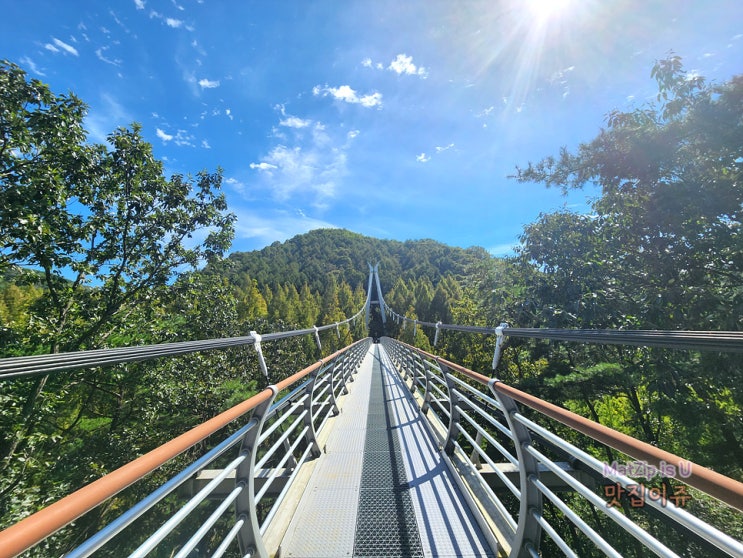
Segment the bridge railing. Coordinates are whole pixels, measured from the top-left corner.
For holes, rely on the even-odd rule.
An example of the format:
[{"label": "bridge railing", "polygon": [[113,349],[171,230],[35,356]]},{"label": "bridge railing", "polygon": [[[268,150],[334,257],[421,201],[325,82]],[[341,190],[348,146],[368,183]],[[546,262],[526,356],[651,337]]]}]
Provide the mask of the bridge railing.
[{"label": "bridge railing", "polygon": [[[344,394],[371,342],[368,338],[352,344],[268,387],[254,396],[30,516],[0,533],[0,558],[17,556],[215,434],[227,436],[205,454],[186,466],[92,537],[65,556],[79,558],[91,555],[113,541],[117,555],[133,544],[132,556],[144,556],[164,541],[168,548],[177,548],[177,556],[188,556],[207,534],[211,540],[222,537],[211,556],[220,556],[238,544],[242,556],[269,556],[262,542],[262,536],[303,464],[320,453],[317,437],[331,416],[338,413],[337,399]],[[358,318],[363,311],[343,322],[308,329],[231,338],[4,359],[0,360],[0,379],[29,377],[89,367],[95,367],[253,344],[264,374],[268,377],[260,343],[294,336],[313,335],[321,348],[319,332],[335,328]],[[153,533],[143,536],[135,523],[160,504],[177,495],[179,508]],[[231,519],[228,510],[236,510]]]},{"label": "bridge railing", "polygon": [[[382,342],[401,376],[405,379],[431,425],[439,425],[439,436],[450,466],[458,471],[465,493],[472,494],[473,505],[480,507],[511,557],[537,556],[544,533],[566,556],[593,555],[586,544],[609,556],[621,556],[624,548],[633,544],[661,556],[698,555],[743,556],[743,544],[683,509],[700,491],[724,503],[727,515],[743,520],[743,484],[587,419],[456,364],[396,340],[384,337]],[[592,454],[560,436],[561,426],[585,436],[582,447],[592,449]],[[615,455],[614,450],[634,461],[600,460],[594,454]],[[547,517],[561,516],[559,525]],[[575,527],[566,529],[566,521]]]}]

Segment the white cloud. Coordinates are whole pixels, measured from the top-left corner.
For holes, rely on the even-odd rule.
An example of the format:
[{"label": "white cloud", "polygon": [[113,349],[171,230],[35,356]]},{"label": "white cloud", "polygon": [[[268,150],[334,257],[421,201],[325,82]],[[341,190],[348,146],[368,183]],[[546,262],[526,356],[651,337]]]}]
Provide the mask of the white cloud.
[{"label": "white cloud", "polygon": [[277,166],[269,163],[263,162],[259,163],[250,163],[250,168],[264,171],[268,171],[279,168]]},{"label": "white cloud", "polygon": [[261,248],[277,241],[283,242],[288,239],[315,229],[328,228],[339,228],[335,225],[317,218],[308,217],[302,209],[297,208],[290,210],[254,211],[231,207],[230,209],[237,215],[237,221],[235,226],[236,236],[243,239],[254,239],[257,244],[256,248]]},{"label": "white cloud", "polygon": [[346,172],[346,157],[345,148],[333,146],[329,143],[321,145],[311,143],[307,145],[297,145],[292,147],[277,145],[266,155],[260,163],[251,163],[250,168],[265,171],[266,184],[275,200],[282,202],[308,198],[314,207],[322,209],[327,208],[327,200],[335,197],[338,184]]},{"label": "white cloud", "polygon": [[511,256],[515,255],[518,245],[510,244],[501,244],[489,247],[487,250],[492,256],[498,257]]},{"label": "white cloud", "polygon": [[381,106],[382,102],[382,94],[376,91],[375,93],[361,97],[359,101],[361,105],[370,108],[377,106]]},{"label": "white cloud", "polygon": [[[156,136],[159,138],[165,143],[172,141],[178,146],[187,146],[194,147],[194,136],[186,131],[181,129],[177,130],[175,134],[169,134],[159,128],[156,128]],[[202,147],[209,148],[208,143],[204,146],[202,141]]]},{"label": "white cloud", "polygon": [[65,53],[73,55],[77,57],[79,54],[76,48],[56,38],[53,38],[53,44],[48,43],[44,45],[46,49],[56,53],[60,51],[61,48]]},{"label": "white cloud", "polygon": [[231,113],[231,109],[227,108],[226,110],[225,108],[225,115],[228,116],[232,121],[234,118],[234,117]]},{"label": "white cloud", "polygon": [[310,125],[312,121],[308,119],[303,119],[293,116],[289,116],[287,119],[281,120],[279,124],[282,126],[299,129],[304,128]]},{"label": "white cloud", "polygon": [[381,107],[382,103],[382,93],[376,92],[361,96],[359,96],[355,90],[348,85],[343,85],[339,87],[328,87],[327,85],[323,87],[318,85],[313,88],[313,94],[316,96],[323,96],[331,95],[334,99],[353,104],[360,104],[365,107],[370,108],[377,107]]},{"label": "white cloud", "polygon": [[446,146],[436,146],[435,148],[437,153],[441,153],[442,152],[450,149],[454,147],[454,143],[451,143]]},{"label": "white cloud", "polygon": [[166,25],[172,28],[178,28],[182,26],[184,21],[173,18],[166,18],[165,21]]},{"label": "white cloud", "polygon": [[106,63],[116,66],[121,66],[122,62],[120,59],[110,59],[106,57],[104,53],[111,47],[105,46],[96,49],[95,53],[98,59]]},{"label": "white cloud", "polygon": [[38,68],[33,60],[28,57],[24,57],[20,59],[21,63],[25,65],[35,74],[39,76],[45,76],[45,74]]},{"label": "white cloud", "polygon": [[350,141],[351,140],[355,138],[359,135],[360,131],[358,130],[352,130],[347,133],[347,137]]},{"label": "white cloud", "polygon": [[143,0],[134,0],[135,5],[137,9],[137,10],[141,10],[145,9],[145,1]]},{"label": "white cloud", "polygon": [[156,134],[158,138],[159,138],[164,142],[168,142],[174,139],[174,136],[168,134],[158,127],[156,130]]},{"label": "white cloud", "polygon": [[[396,55],[395,59],[390,62],[386,69],[396,73],[399,75],[416,75],[424,79],[428,77],[428,73],[427,69],[421,66],[416,66],[413,62],[412,56],[402,53]],[[385,65],[379,62],[375,63],[368,57],[362,60],[362,66],[369,68],[375,68],[378,70],[385,70]]]},{"label": "white cloud", "polygon": [[393,71],[399,75],[403,74],[412,75],[417,75],[423,77],[427,77],[427,70],[423,67],[417,67],[412,61],[412,57],[405,54],[398,54],[388,67],[388,70]]},{"label": "white cloud", "polygon": [[178,146],[185,146],[194,147],[194,143],[195,137],[189,133],[185,130],[179,129],[173,139],[174,143]]},{"label": "white cloud", "polygon": [[203,89],[208,88],[216,88],[220,86],[220,81],[218,80],[214,80],[214,81],[204,78],[198,81],[198,85]]},{"label": "white cloud", "polygon": [[201,147],[205,149],[211,149],[211,147],[207,140],[205,139],[204,138],[201,142]]},{"label": "white cloud", "polygon": [[94,102],[90,104],[90,109],[85,119],[85,127],[89,132],[89,138],[94,141],[100,143],[106,143],[108,135],[117,127],[129,125],[134,119],[114,97],[108,93],[104,93],[98,102]]},{"label": "white cloud", "polygon": [[430,161],[430,156],[427,156],[426,153],[422,153],[416,157],[416,159],[418,162],[425,163],[429,161]]}]

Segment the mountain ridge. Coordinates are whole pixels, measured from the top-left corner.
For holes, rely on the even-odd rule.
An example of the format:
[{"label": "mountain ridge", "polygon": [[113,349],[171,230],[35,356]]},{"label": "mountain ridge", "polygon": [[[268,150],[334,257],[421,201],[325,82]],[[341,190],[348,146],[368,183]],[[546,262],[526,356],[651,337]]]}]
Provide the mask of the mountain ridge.
[{"label": "mountain ridge", "polygon": [[313,230],[293,237],[283,242],[276,242],[262,249],[246,252],[233,252],[220,265],[220,272],[236,285],[245,284],[248,279],[257,281],[259,285],[293,284],[298,290],[304,283],[316,291],[322,291],[329,274],[336,275],[336,280],[342,280],[354,287],[362,284],[365,288],[368,277],[368,263],[379,264],[380,279],[384,291],[389,290],[398,278],[409,280],[425,276],[435,285],[446,276],[460,277],[466,274],[469,267],[476,262],[494,258],[484,248],[475,246],[467,248],[452,247],[431,239],[409,240],[404,241],[381,239],[367,236],[344,229],[327,228]]}]

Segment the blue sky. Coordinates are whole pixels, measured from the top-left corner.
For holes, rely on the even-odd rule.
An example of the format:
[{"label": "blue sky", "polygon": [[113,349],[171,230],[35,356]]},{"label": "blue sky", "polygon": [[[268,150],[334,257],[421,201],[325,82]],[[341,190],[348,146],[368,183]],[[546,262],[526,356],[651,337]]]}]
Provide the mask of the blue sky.
[{"label": "blue sky", "polygon": [[374,237],[400,240],[430,238],[455,246],[483,246],[497,256],[508,252],[524,228],[541,213],[567,207],[584,212],[594,191],[577,192],[566,198],[540,185],[519,184],[507,176],[520,166],[594,138],[612,108],[627,109],[654,100],[655,86],[649,75],[652,64],[671,50],[682,56],[687,69],[722,83],[743,69],[743,3],[739,0],[499,0],[477,1],[439,0],[236,1],[198,0],[1,0],[0,53],[61,93],[72,90],[90,106],[86,124],[92,140],[101,142],[115,128],[137,121],[169,173],[191,173],[223,167],[229,207],[238,217],[234,250],[257,249],[318,227],[340,227]]}]

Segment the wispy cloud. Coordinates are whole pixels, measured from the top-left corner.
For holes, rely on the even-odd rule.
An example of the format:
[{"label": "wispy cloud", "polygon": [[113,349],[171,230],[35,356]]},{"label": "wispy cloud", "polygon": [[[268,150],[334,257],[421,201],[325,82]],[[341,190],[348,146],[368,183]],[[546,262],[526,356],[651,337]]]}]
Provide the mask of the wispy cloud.
[{"label": "wispy cloud", "polygon": [[[445,146],[435,146],[434,148],[435,152],[434,155],[437,156],[443,152],[455,148],[455,143],[451,143]],[[432,157],[425,152],[423,152],[416,156],[416,161],[422,163],[426,163],[430,161]]]},{"label": "wispy cloud", "polygon": [[194,143],[195,139],[194,136],[185,130],[178,129],[173,140],[177,146],[185,146],[194,147]]},{"label": "wispy cloud", "polygon": [[186,25],[183,20],[171,17],[168,17],[161,13],[155,10],[151,10],[148,16],[152,19],[160,19],[163,23],[169,27],[176,29],[183,27],[189,31],[194,31],[194,27],[191,25]]},{"label": "wispy cloud", "polygon": [[492,256],[498,257],[511,256],[515,255],[518,245],[505,243],[489,247],[487,250]]},{"label": "wispy cloud", "polygon": [[108,46],[104,46],[99,48],[95,50],[96,57],[100,60],[108,64],[116,66],[121,66],[123,60],[117,59],[110,59],[105,56],[106,51],[111,47]]},{"label": "wispy cloud", "polygon": [[412,56],[408,56],[404,54],[398,54],[388,67],[388,69],[400,75],[402,74],[411,75],[417,75],[424,78],[427,77],[427,70],[423,67],[417,67],[412,61]]},{"label": "wispy cloud", "polygon": [[156,130],[156,136],[166,143],[174,139],[173,135],[168,134],[158,127]]},{"label": "wispy cloud", "polygon": [[35,74],[44,78],[45,74],[37,66],[33,60],[29,57],[22,57],[20,60],[21,63],[25,65]]},{"label": "wispy cloud", "polygon": [[282,242],[297,235],[313,230],[323,228],[338,228],[336,225],[318,218],[308,217],[301,208],[257,211],[231,207],[231,211],[237,215],[235,230],[237,238],[250,239],[256,243],[255,248],[259,249],[276,241]]},{"label": "wispy cloud", "polygon": [[71,45],[64,42],[57,38],[53,38],[52,43],[48,43],[43,46],[50,51],[56,53],[62,51],[67,54],[70,54],[75,56],[79,56],[79,53],[76,48]]},{"label": "wispy cloud", "polygon": [[252,169],[255,169],[264,171],[268,171],[279,168],[276,165],[265,162],[260,162],[262,163],[250,163],[249,167]]},{"label": "wispy cloud", "polygon": [[142,10],[145,9],[145,1],[143,0],[134,0],[135,5],[138,10]]},{"label": "wispy cloud", "polygon": [[[156,128],[156,136],[166,144],[172,141],[176,146],[182,146],[195,147],[195,137],[187,131],[182,129],[178,129],[175,134],[169,133],[160,128]],[[205,146],[202,141],[202,147],[209,148],[208,143]]]},{"label": "wispy cloud", "polygon": [[198,85],[203,89],[207,89],[216,88],[220,86],[220,81],[218,80],[210,80],[206,78],[202,78],[202,79],[198,81]]},{"label": "wispy cloud", "polygon": [[98,102],[90,103],[90,109],[85,119],[85,127],[89,132],[89,138],[96,142],[103,143],[107,141],[107,136],[117,127],[129,125],[134,119],[112,94],[108,93],[104,93]]},{"label": "wispy cloud", "polygon": [[368,108],[381,107],[382,103],[382,93],[376,92],[360,96],[355,90],[348,85],[343,85],[339,87],[330,87],[326,85],[322,87],[318,85],[313,88],[313,94],[316,96],[331,96],[337,100],[352,104],[359,104]]},{"label": "wispy cloud", "polygon": [[286,127],[298,129],[305,128],[309,126],[313,122],[308,119],[302,119],[294,116],[290,116],[285,119],[280,121],[279,124]]},{"label": "wispy cloud", "polygon": [[[413,62],[413,57],[403,53],[397,55],[386,67],[386,69],[399,75],[415,75],[424,79],[428,77],[428,73],[427,69],[421,66],[417,66]],[[362,60],[362,66],[370,68],[375,68],[379,70],[385,69],[385,65],[379,62],[374,62],[368,57]]]},{"label": "wispy cloud", "polygon": [[258,172],[264,189],[268,190],[273,199],[279,202],[306,203],[320,210],[328,208],[331,201],[339,195],[343,180],[347,173],[347,153],[358,134],[358,130],[328,129],[323,123],[307,121],[286,114],[280,104],[278,108],[285,117],[279,120],[286,125],[292,122],[293,134],[275,134],[275,138],[281,142],[272,147],[263,157],[249,165],[251,169]]}]

